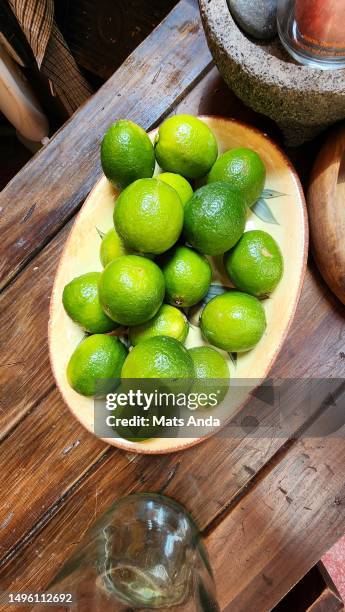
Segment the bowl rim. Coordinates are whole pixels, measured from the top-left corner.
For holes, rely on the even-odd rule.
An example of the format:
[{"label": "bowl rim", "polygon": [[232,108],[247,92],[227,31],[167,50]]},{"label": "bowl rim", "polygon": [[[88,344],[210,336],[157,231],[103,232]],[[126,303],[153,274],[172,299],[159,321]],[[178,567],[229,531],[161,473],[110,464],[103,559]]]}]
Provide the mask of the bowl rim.
[{"label": "bowl rim", "polygon": [[[301,294],[306,273],[309,244],[309,231],[307,207],[303,189],[298,175],[291,161],[280,147],[265,133],[251,125],[239,120],[218,115],[206,115],[196,115],[198,119],[215,120],[235,124],[253,132],[262,138],[266,139],[270,146],[274,148],[292,175],[300,197],[300,201],[303,214],[303,236],[304,244],[300,280],[288,323],[266,369],[265,376],[266,378],[274,364],[289,333],[294,318]],[[50,298],[48,328],[48,349],[51,368],[56,386],[64,402],[72,416],[78,420],[82,427],[95,436],[95,434],[71,408],[59,383],[55,369],[55,362],[52,352],[52,318],[53,308],[56,302],[57,280],[59,270],[72,237],[74,226],[78,223],[78,219],[85,205],[92,196],[95,189],[105,177],[103,173],[93,186],[75,217],[62,251],[55,274],[53,285]],[[109,445],[131,453],[143,455],[161,455],[179,452],[200,444],[216,434],[211,432],[210,434],[196,438],[186,438],[185,444],[181,442],[178,446],[160,449],[151,449],[146,447],[145,442],[130,442],[121,438],[97,438]],[[250,394],[238,407],[237,414],[250,400]],[[159,126],[147,132],[150,137],[154,136]],[[253,386],[253,390],[259,387],[263,379]]]}]

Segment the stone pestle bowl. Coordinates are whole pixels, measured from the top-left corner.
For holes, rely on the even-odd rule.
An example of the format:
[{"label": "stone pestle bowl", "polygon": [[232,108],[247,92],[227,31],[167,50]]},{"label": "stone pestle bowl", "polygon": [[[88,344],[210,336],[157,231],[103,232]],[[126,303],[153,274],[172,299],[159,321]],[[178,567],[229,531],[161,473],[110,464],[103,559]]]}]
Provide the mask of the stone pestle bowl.
[{"label": "stone pestle bowl", "polygon": [[201,16],[209,47],[219,71],[227,84],[241,100],[256,111],[267,115],[277,123],[282,131],[287,145],[297,146],[314,137],[330,125],[345,117],[345,69],[325,70],[313,69],[296,63],[285,51],[277,38],[269,43],[256,41],[247,37],[237,25],[232,17],[226,0],[199,0]]}]

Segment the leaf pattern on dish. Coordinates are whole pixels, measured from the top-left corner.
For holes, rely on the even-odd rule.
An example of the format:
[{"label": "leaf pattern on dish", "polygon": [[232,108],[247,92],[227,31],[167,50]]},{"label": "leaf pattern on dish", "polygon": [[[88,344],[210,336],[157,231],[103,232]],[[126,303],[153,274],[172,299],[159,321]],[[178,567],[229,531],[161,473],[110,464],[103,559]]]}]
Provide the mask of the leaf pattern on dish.
[{"label": "leaf pattern on dish", "polygon": [[104,237],[106,232],[101,231],[100,229],[96,227],[96,229],[101,239],[102,241]]},{"label": "leaf pattern on dish", "polygon": [[251,208],[252,212],[259,218],[264,222],[272,224],[279,225],[278,221],[277,221],[272,212],[265,199],[261,197],[257,201]]},{"label": "leaf pattern on dish", "polygon": [[272,224],[279,225],[279,223],[276,219],[271,210],[271,209],[266,200],[285,196],[288,195],[270,188],[267,188],[262,191],[262,193],[260,197],[251,208],[252,212],[259,218],[264,222]]}]

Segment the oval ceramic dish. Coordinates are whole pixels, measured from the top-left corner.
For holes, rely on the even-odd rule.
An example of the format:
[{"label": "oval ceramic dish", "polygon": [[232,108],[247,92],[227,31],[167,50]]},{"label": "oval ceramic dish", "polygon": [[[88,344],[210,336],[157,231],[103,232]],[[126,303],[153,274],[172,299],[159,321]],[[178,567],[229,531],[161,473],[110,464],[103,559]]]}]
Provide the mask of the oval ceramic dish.
[{"label": "oval ceramic dish", "polygon": [[[261,229],[270,232],[279,244],[284,257],[285,267],[283,278],[271,297],[263,302],[267,318],[267,328],[263,338],[254,350],[238,355],[236,366],[227,355],[233,384],[236,379],[253,379],[253,387],[267,376],[285,340],[296,309],[302,286],[307,261],[308,231],[306,209],[302,190],[298,177],[286,157],[268,137],[251,127],[229,119],[208,116],[200,118],[207,123],[217,138],[220,154],[233,147],[244,146],[252,148],[258,152],[264,161],[267,171],[265,190],[262,198],[249,214],[246,229]],[[112,225],[114,202],[118,193],[103,176],[91,192],[80,211],[65,246],[56,275],[51,299],[49,329],[49,344],[51,364],[57,385],[69,409],[87,430],[94,432],[94,403],[92,398],[83,397],[72,390],[66,379],[66,367],[72,352],[85,334],[65,313],[61,299],[64,286],[74,277],[89,271],[103,270],[99,259],[100,232],[106,232]],[[104,439],[109,444],[138,453],[167,453],[181,450],[203,441],[205,437],[198,438],[152,439],[137,444],[120,438]],[[204,343],[198,328],[192,325],[186,343],[187,349]],[[218,261],[213,261],[213,283],[229,286],[229,281],[223,273]],[[239,410],[245,401],[243,396],[231,410],[229,417]],[[149,136],[153,139],[157,131],[152,131]]]}]

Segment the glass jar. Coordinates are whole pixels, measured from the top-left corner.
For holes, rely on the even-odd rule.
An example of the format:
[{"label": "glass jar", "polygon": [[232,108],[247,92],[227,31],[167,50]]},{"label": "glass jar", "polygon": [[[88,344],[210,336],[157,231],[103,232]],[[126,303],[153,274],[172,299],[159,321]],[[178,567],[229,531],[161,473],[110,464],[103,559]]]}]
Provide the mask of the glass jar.
[{"label": "glass jar", "polygon": [[215,597],[215,587],[206,551],[195,523],[185,509],[172,499],[156,494],[136,494],[119,500],[99,519],[85,536],[71,559],[67,561],[47,590],[50,593],[71,593],[73,598],[73,612],[106,612],[136,610],[168,610],[173,607],[175,612],[220,612]]},{"label": "glass jar", "polygon": [[345,0],[278,0],[277,18],[279,35],[282,43],[287,50],[297,61],[314,68],[329,69],[341,68],[345,67]]}]

